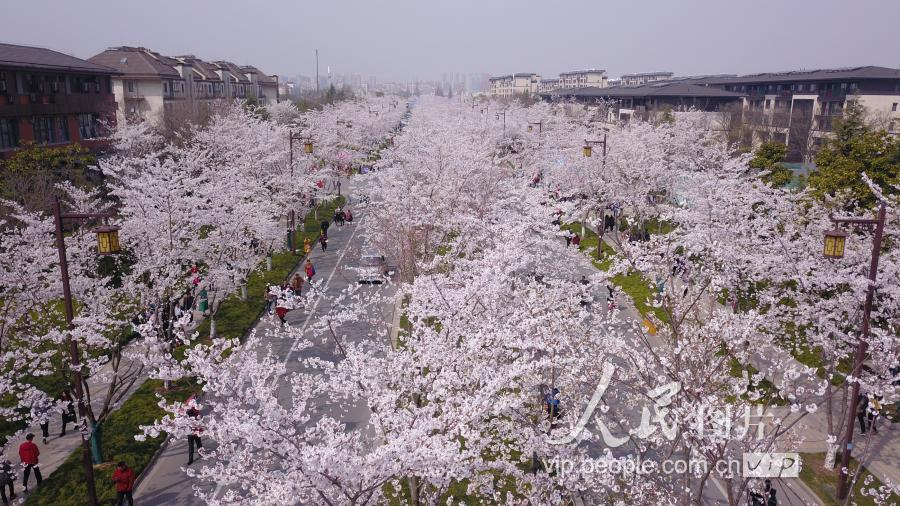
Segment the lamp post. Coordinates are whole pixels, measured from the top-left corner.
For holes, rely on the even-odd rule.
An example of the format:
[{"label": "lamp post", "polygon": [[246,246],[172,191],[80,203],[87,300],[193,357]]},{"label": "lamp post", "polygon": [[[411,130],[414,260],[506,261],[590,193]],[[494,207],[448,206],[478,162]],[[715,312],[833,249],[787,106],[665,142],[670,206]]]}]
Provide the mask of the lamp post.
[{"label": "lamp post", "polygon": [[528,133],[533,131],[533,126],[536,125],[538,126],[538,130],[539,136],[541,135],[542,131],[542,121],[537,121],[539,122],[529,122],[527,128]]},{"label": "lamp post", "polygon": [[502,114],[503,120],[503,135],[505,138],[506,122],[506,109],[502,110],[495,113],[496,114],[495,119],[500,119],[500,118]]},{"label": "lamp post", "polygon": [[[290,173],[291,179],[291,184],[293,184],[294,168],[294,157],[293,152],[294,140],[302,141],[304,152],[310,155],[313,151],[313,144],[311,138],[303,136],[301,132],[289,132]],[[296,254],[296,247],[294,238],[296,226],[295,216],[296,212],[292,205],[289,220],[289,229],[287,233],[288,247],[292,254]]]},{"label": "lamp post", "polygon": [[592,157],[592,146],[598,144],[602,144],[603,148],[603,157],[605,158],[607,150],[607,135],[605,132],[602,140],[587,140],[586,138],[583,148],[583,157]]},{"label": "lamp post", "polygon": [[[854,219],[830,218],[833,223],[869,227],[875,226],[875,233],[873,241],[869,273],[869,281],[865,301],[860,335],[858,339],[853,368],[848,376],[858,377],[866,358],[867,352],[871,312],[875,292],[877,273],[886,215],[886,205],[883,201],[875,218]],[[841,469],[837,493],[838,499],[845,500],[849,491],[848,477],[851,454],[853,447],[852,441],[859,396],[860,385],[858,379],[851,387],[851,395],[850,408],[847,414],[845,442],[841,457]],[[844,253],[844,245],[847,234],[840,231],[830,231],[825,234],[824,247],[824,256],[831,258],[842,258]],[[848,469],[847,474],[842,469]]]},{"label": "lamp post", "polygon": [[[93,469],[90,441],[87,436],[86,413],[84,398],[83,379],[77,343],[69,333],[67,337],[68,345],[71,358],[71,368],[73,372],[73,380],[81,424],[79,432],[81,436],[82,457],[88,496],[89,504],[93,506],[98,505]],[[73,327],[74,311],[68,271],[66,248],[62,224],[64,219],[81,220],[97,218],[108,219],[116,215],[109,213],[82,213],[62,214],[59,199],[55,198],[52,207],[55,225],[56,246],[58,250],[67,329],[71,331]],[[106,224],[95,229],[98,241],[98,253],[103,254],[114,254],[120,251],[118,236],[118,227]]]}]

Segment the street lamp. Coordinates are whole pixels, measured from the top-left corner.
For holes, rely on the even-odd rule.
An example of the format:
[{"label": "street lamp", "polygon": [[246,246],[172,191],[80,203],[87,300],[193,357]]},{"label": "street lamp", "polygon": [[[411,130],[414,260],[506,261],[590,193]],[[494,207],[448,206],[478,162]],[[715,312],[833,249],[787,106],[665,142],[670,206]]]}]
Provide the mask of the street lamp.
[{"label": "street lamp", "polygon": [[533,126],[536,125],[538,126],[538,130],[539,136],[542,132],[542,121],[537,121],[539,122],[529,122],[527,126],[527,130],[529,133],[533,132]]},{"label": "street lamp", "polygon": [[93,229],[97,236],[98,244],[98,253],[105,255],[108,254],[114,254],[120,252],[120,247],[118,235],[119,226],[111,225],[103,225]]},{"label": "street lamp", "polygon": [[[868,280],[869,281],[866,295],[860,335],[858,339],[854,360],[854,366],[848,377],[859,377],[866,359],[872,306],[875,292],[878,266],[886,216],[886,204],[882,201],[876,218],[850,219],[829,217],[834,224],[847,224],[869,228],[875,226]],[[845,474],[844,469],[849,469],[851,454],[853,447],[852,441],[859,396],[860,384],[858,378],[853,384],[850,404],[850,408],[847,413],[846,431],[844,447],[841,458],[841,469],[839,480],[837,497],[842,500],[847,497],[849,490],[848,477],[849,471]],[[842,258],[844,250],[844,245],[847,234],[839,231],[833,231],[825,233],[825,256],[831,258]]]},{"label": "street lamp", "polygon": [[[94,506],[98,505],[94,476],[90,442],[87,436],[86,415],[82,374],[77,343],[69,332],[67,336],[67,342],[71,358],[71,367],[73,374],[73,380],[80,418],[82,427],[79,431],[82,445],[82,457],[88,496],[89,504]],[[69,278],[65,240],[63,230],[63,220],[67,219],[76,220],[83,220],[100,218],[105,220],[116,216],[111,213],[80,213],[62,214],[59,199],[55,198],[52,207],[55,225],[55,234],[60,263],[60,271],[63,291],[65,312],[67,328],[71,331],[73,327],[74,311]],[[98,242],[98,254],[112,254],[120,251],[118,236],[118,226],[103,225],[94,229]]]},{"label": "street lamp", "polygon": [[825,233],[824,242],[824,251],[823,253],[825,257],[837,259],[844,257],[844,251],[845,241],[848,234],[839,230],[833,230]]},{"label": "street lamp", "polygon": [[[294,171],[294,140],[303,141],[303,148],[305,153],[310,154],[313,152],[313,144],[311,138],[302,134],[302,132],[289,132],[289,159],[291,180],[293,181]],[[289,226],[290,230],[287,231],[287,245],[292,254],[296,254],[294,237],[296,226],[295,210],[292,208],[290,213],[289,222]]]},{"label": "street lamp", "polygon": [[598,144],[602,144],[603,148],[603,156],[605,159],[607,148],[607,134],[604,133],[603,140],[585,140],[583,147],[583,157],[592,157],[592,149],[593,145]]},{"label": "street lamp", "polygon": [[506,111],[505,109],[496,113],[495,114],[495,119],[500,119],[500,118],[502,114],[503,120],[503,135],[505,138],[506,120]]}]

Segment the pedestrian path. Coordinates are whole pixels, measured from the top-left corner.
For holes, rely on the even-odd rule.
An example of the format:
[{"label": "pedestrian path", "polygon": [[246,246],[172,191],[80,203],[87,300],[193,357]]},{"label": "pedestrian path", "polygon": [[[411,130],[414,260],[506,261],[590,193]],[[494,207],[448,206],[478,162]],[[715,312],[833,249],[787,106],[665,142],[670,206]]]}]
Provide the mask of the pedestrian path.
[{"label": "pedestrian path", "polygon": [[[216,492],[210,484],[200,485],[184,472],[187,462],[188,447],[186,439],[174,439],[169,436],[157,455],[140,477],[135,488],[135,501],[142,505],[179,506],[199,504],[192,487],[202,487],[209,492]],[[355,271],[349,271],[343,267],[351,261],[360,239],[363,214],[354,208],[354,223],[341,226],[332,223],[328,230],[328,244],[326,252],[316,243],[308,256],[315,266],[316,274],[313,281],[317,286],[313,289],[305,281],[302,290],[305,296],[312,289],[332,296],[344,289],[348,283],[356,282]],[[326,309],[322,304],[322,296],[307,299],[306,306],[289,311],[286,316],[287,325],[305,331],[312,321]],[[273,352],[286,363],[289,372],[301,366],[293,341],[276,336],[264,339],[264,345],[271,346]],[[307,356],[311,355],[330,360],[336,360],[333,343],[325,342],[303,350],[302,355]],[[280,323],[276,317],[264,314],[255,324],[254,329],[258,335],[265,335],[266,331],[280,327]],[[298,273],[305,278],[304,267],[307,257],[299,259],[297,266],[287,279]],[[203,466],[203,459],[194,462],[193,467]],[[352,414],[353,418],[361,418],[364,413]],[[350,189],[344,184],[344,190]]]}]

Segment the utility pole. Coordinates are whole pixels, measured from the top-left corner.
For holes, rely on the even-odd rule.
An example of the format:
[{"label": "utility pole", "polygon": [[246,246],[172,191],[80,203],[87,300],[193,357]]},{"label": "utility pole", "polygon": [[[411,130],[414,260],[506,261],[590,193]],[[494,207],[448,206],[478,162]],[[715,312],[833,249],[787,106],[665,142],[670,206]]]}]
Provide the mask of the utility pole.
[{"label": "utility pole", "polygon": [[318,49],[315,49],[316,65],[316,85],[317,97],[320,92],[319,79],[319,62]]}]

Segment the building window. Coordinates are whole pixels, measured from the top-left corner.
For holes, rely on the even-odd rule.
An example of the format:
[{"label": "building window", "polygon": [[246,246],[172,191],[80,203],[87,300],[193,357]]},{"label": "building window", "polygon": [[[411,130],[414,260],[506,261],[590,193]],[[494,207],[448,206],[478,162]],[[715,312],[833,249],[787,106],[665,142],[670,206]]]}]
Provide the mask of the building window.
[{"label": "building window", "polygon": [[134,81],[127,81],[127,91],[131,93],[134,93],[135,91],[135,85]]},{"label": "building window", "polygon": [[12,149],[18,146],[19,141],[17,120],[14,118],[0,118],[0,150]]},{"label": "building window", "polygon": [[814,83],[811,83],[809,86],[809,91],[816,91],[817,87],[818,86]]},{"label": "building window", "polygon": [[898,102],[897,104],[896,102],[892,104],[892,111],[897,111],[898,106]]},{"label": "building window", "polygon": [[94,139],[100,137],[99,132],[99,115],[90,113],[78,114],[79,129],[80,139]]},{"label": "building window", "polygon": [[169,83],[168,81],[164,81],[163,84],[163,93],[166,95],[170,94],[169,93]]},{"label": "building window", "polygon": [[65,116],[37,116],[33,118],[34,137],[36,142],[40,144],[54,144],[68,142],[70,139]]},{"label": "building window", "polygon": [[765,102],[765,109],[769,109],[770,107],[771,100],[770,99],[766,99]]}]

